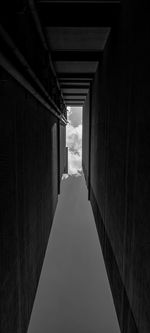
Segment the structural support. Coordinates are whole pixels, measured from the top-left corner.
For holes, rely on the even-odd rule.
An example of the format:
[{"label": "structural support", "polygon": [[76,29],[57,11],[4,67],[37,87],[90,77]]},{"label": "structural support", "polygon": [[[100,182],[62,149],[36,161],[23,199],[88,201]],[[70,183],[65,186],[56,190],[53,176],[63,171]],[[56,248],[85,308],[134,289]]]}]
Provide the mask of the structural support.
[{"label": "structural support", "polygon": [[60,122],[58,118],[57,125],[57,153],[58,169],[58,194],[60,194],[60,180],[61,182],[60,175]]},{"label": "structural support", "polygon": [[100,61],[102,57],[102,52],[89,51],[54,51],[56,52],[52,52],[52,60],[55,61],[93,61]]},{"label": "structural support", "polygon": [[[115,24],[117,19],[120,8],[120,1],[86,1],[86,16],[85,13],[85,1],[46,1],[42,0],[37,2],[37,6],[42,22],[46,26],[87,26],[94,26],[96,27],[100,25],[104,27],[109,27]],[[59,6],[59,11],[57,10]],[[53,13],[53,15],[50,14]]]},{"label": "structural support", "polygon": [[67,123],[67,121],[64,116],[57,113],[56,110],[57,109],[53,104],[54,102],[52,101],[52,105],[51,105],[44,99],[40,93],[36,91],[36,90],[25,78],[4,56],[0,53],[0,63],[3,68],[20,84],[36,98],[41,104],[57,118],[61,120],[62,124],[66,125]]},{"label": "structural support", "polygon": [[[2,38],[3,46],[4,51],[0,53],[0,63],[3,68],[15,79],[26,89],[52,113],[56,117],[61,120],[64,125],[68,124],[66,119],[59,109],[55,103],[51,98],[46,90],[37,77],[24,57],[20,52],[5,30],[0,25],[0,37]],[[15,63],[19,66],[19,70],[15,64],[14,66],[5,54],[5,49],[10,51],[9,52],[9,56],[10,58],[12,54],[13,59],[15,59]],[[19,71],[21,67],[22,71]]]},{"label": "structural support", "polygon": [[90,196],[91,182],[91,140],[92,124],[92,87],[90,87],[90,93],[89,91],[90,97],[89,113],[89,147],[88,162],[88,200],[90,200]]},{"label": "structural support", "polygon": [[59,82],[56,75],[55,69],[52,62],[50,51],[48,47],[47,41],[42,28],[39,17],[37,10],[35,6],[34,0],[28,0],[31,13],[32,13],[33,19],[40,38],[43,45],[43,46],[48,54],[49,56],[49,61],[51,70],[55,78],[57,86],[61,95],[61,92]]}]

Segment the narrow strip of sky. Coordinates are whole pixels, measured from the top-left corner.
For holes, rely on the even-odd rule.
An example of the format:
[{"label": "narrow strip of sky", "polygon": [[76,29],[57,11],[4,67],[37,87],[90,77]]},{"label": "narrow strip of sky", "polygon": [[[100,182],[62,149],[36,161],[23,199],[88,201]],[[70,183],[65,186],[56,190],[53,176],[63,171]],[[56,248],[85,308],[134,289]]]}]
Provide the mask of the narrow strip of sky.
[{"label": "narrow strip of sky", "polygon": [[64,174],[63,178],[67,178],[70,175],[80,176],[82,172],[82,107],[68,107],[68,123],[66,127],[66,145],[68,148],[68,175]]}]

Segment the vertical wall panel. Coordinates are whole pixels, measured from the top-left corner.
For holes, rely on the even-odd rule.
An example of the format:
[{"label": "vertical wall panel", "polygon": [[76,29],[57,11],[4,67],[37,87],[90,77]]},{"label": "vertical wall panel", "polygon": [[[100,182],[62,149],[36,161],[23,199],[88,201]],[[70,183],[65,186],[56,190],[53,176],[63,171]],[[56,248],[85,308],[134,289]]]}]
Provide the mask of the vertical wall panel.
[{"label": "vertical wall panel", "polygon": [[1,131],[1,159],[4,165],[2,177],[3,187],[1,193],[2,214],[0,227],[1,243],[0,259],[1,265],[1,333],[10,332],[21,333],[26,332],[36,291],[50,231],[57,202],[58,190],[58,155],[57,144],[58,136],[56,119],[28,93],[11,78],[6,74],[5,86],[1,98],[1,111],[0,115]]},{"label": "vertical wall panel", "polygon": [[88,187],[89,175],[89,152],[90,148],[89,144],[90,144],[89,140],[90,126],[91,128],[90,117],[90,98],[89,94],[88,94],[85,102],[83,108],[83,126],[82,143],[82,163],[85,179]]},{"label": "vertical wall panel", "polygon": [[[91,143],[91,201],[95,216],[96,223],[98,228],[111,286],[122,332],[126,333],[133,332],[148,333],[150,329],[150,267],[149,263],[150,249],[150,231],[149,222],[150,210],[149,206],[150,188],[150,179],[149,175],[150,165],[149,149],[150,145],[150,124],[149,111],[150,105],[149,94],[150,80],[149,75],[150,61],[149,34],[150,28],[147,11],[147,0],[142,6],[135,1],[123,0],[121,6],[120,18],[111,32],[104,51],[102,64],[98,69],[93,83],[92,96],[92,120]],[[138,24],[143,20],[144,24]],[[83,144],[84,150],[87,145]]]}]

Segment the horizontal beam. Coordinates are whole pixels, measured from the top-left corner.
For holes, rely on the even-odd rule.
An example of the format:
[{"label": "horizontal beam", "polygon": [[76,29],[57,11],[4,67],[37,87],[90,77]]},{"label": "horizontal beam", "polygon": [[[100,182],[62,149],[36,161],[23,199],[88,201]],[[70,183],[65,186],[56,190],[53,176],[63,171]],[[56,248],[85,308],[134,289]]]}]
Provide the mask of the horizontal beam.
[{"label": "horizontal beam", "polygon": [[85,93],[80,92],[82,93],[78,92],[80,93],[73,92],[70,92],[66,93],[68,92],[65,93],[64,91],[63,96],[67,96],[65,95],[70,96],[68,95],[75,96],[85,96],[88,94]]},{"label": "horizontal beam", "polygon": [[71,97],[74,93],[78,95],[79,97],[81,93],[83,96],[88,96],[86,95],[90,92],[89,91],[88,89],[71,89],[73,90],[67,89],[62,89],[62,94],[64,95],[65,93],[66,96],[70,96],[71,94]]},{"label": "horizontal beam", "polygon": [[68,81],[66,80],[73,81],[92,81],[94,77],[94,75],[93,74],[81,73],[58,73],[58,77],[59,81]]},{"label": "horizontal beam", "polygon": [[85,101],[75,101],[71,100],[73,101],[69,101],[68,100],[67,105],[69,104],[73,104],[71,105],[76,104],[84,104]]},{"label": "horizontal beam", "polygon": [[67,100],[66,103],[66,105],[78,105],[76,104],[80,105],[85,103],[85,100],[78,101],[77,99],[77,101],[71,100]]},{"label": "horizontal beam", "polygon": [[[72,88],[73,89],[80,89],[82,92],[82,89],[86,89],[88,87],[86,86],[73,85]],[[62,86],[62,91],[63,93],[63,89],[71,89],[71,87],[66,85],[67,86]]]},{"label": "horizontal beam", "polygon": [[46,1],[42,0],[37,2],[37,8],[41,19],[44,26],[77,26],[84,27],[82,26],[110,27],[116,24],[120,9],[120,1],[114,2],[93,2],[95,1],[89,2],[59,2],[55,1],[55,2]]},{"label": "horizontal beam", "polygon": [[[82,92],[82,89],[86,89],[88,87],[86,86],[73,85],[72,88],[73,89],[80,89]],[[63,88],[66,89],[71,89],[70,86],[64,86],[62,87],[62,91],[63,93]]]},{"label": "horizontal beam", "polygon": [[76,86],[80,87],[81,85],[81,87],[84,86],[88,89],[90,87],[90,83],[89,81],[79,80],[80,81],[76,80],[62,80],[59,82],[61,87],[67,86],[71,88],[75,85]]},{"label": "horizontal beam", "polygon": [[67,121],[63,115],[57,113],[56,108],[57,110],[57,108],[52,101],[51,104],[52,102],[51,106],[42,96],[33,86],[33,85],[29,83],[23,75],[10,63],[2,53],[0,53],[0,61],[1,65],[14,79],[30,93],[49,111],[65,125],[67,124]]},{"label": "horizontal beam", "polygon": [[77,97],[70,96],[72,97],[64,97],[65,102],[68,101],[85,101],[86,97],[87,96],[82,97],[78,96],[80,97],[76,96]]},{"label": "horizontal beam", "polygon": [[49,64],[52,72],[55,78],[55,81],[59,90],[60,90],[60,86],[59,83],[55,70],[54,65],[53,65],[50,52],[45,35],[43,31],[37,10],[35,5],[35,1],[33,0],[28,0],[29,6],[34,22],[39,36],[41,40],[43,46],[46,52],[49,56]]},{"label": "horizontal beam", "polygon": [[3,52],[0,52],[0,63],[3,68],[17,81],[27,90],[39,101],[52,113],[65,124],[67,124],[67,120],[61,112],[61,111],[52,99],[48,93],[45,88],[31,68],[27,61],[12,40],[6,31],[0,25],[0,33],[1,43],[3,46]]},{"label": "horizontal beam", "polygon": [[64,95],[64,100],[71,99],[71,100],[76,99],[74,100],[81,99],[85,100],[87,95],[82,96],[84,95],[80,96],[81,95],[70,95],[68,96],[67,94],[65,97]]},{"label": "horizontal beam", "polygon": [[68,101],[67,106],[83,106],[85,102],[69,102]]},{"label": "horizontal beam", "polygon": [[40,0],[37,2],[44,2],[42,1],[49,3],[59,3],[57,4],[62,3],[81,3],[79,4],[84,3],[84,4],[88,3],[92,3],[90,4],[96,3],[100,4],[104,3],[107,4],[105,3],[109,4],[120,3],[120,1],[116,0],[117,1],[113,0]]},{"label": "horizontal beam", "polygon": [[56,52],[52,52],[51,55],[53,61],[89,61],[87,62],[94,61],[98,61],[102,60],[102,56],[103,52],[87,51],[54,51]]},{"label": "horizontal beam", "polygon": [[65,99],[65,103],[67,104],[69,102],[83,102],[87,99],[85,98],[83,99]]},{"label": "horizontal beam", "polygon": [[64,97],[64,100],[74,100],[72,99],[77,100],[85,100],[86,96],[68,96]]}]

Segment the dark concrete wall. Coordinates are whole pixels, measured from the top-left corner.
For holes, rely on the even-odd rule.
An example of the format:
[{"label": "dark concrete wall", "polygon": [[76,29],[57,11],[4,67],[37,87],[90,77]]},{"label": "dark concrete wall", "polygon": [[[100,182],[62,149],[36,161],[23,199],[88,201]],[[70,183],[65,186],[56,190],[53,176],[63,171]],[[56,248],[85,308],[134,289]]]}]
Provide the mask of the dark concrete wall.
[{"label": "dark concrete wall", "polygon": [[[9,35],[13,42],[18,48],[21,53],[25,58],[32,69],[47,90],[48,92],[52,93],[50,80],[51,78],[49,74],[51,74],[50,69],[48,55],[40,38],[34,21],[30,9],[28,5],[27,0],[20,0],[22,1],[15,0],[11,5],[10,1],[6,4],[6,9],[1,10],[0,21],[6,31]],[[5,54],[7,52],[7,58],[14,62],[11,52],[8,48],[6,50],[5,44],[1,42],[1,47]],[[20,71],[19,63],[16,62],[15,65]],[[7,10],[9,5],[9,11]]]},{"label": "dark concrete wall", "polygon": [[66,162],[66,157],[65,159],[66,151],[66,127],[62,125],[60,125],[60,179],[61,179],[63,172],[64,174],[64,169]]},{"label": "dark concrete wall", "polygon": [[150,102],[149,98],[150,78],[150,60],[149,35],[150,29],[147,11],[147,0],[142,5],[135,1],[129,1],[123,0],[121,10],[120,17],[111,33],[104,51],[102,65],[98,68],[93,85],[92,96],[91,154],[91,175],[90,179],[91,189],[91,201],[97,225],[102,222],[104,238],[101,242],[108,270],[115,303],[122,332],[127,333],[139,332],[144,333],[150,332],[150,265],[149,261],[150,255],[150,207],[149,203],[150,197],[150,159],[149,155],[150,139],[150,120],[149,116]]},{"label": "dark concrete wall", "polygon": [[87,186],[88,188],[89,174],[89,143],[90,125],[90,92],[87,96],[85,103],[84,102],[82,117],[83,117],[82,121],[83,125],[82,144],[82,165],[85,178]]},{"label": "dark concrete wall", "polygon": [[[0,16],[0,39],[1,37],[1,24],[5,32],[5,36],[1,39],[0,43],[2,52],[7,58],[24,77],[28,80],[30,80],[30,85],[34,84],[35,88],[39,90],[39,88],[32,78],[32,81],[27,68],[27,63],[34,73],[55,103],[60,110],[65,114],[65,107],[63,99],[62,99],[59,86],[58,86],[56,77],[54,73],[54,68],[51,62],[46,40],[42,32],[41,24],[37,22],[37,15],[35,20],[33,13],[36,15],[36,5],[34,10],[32,11],[28,0],[15,0],[13,1],[8,1],[4,3],[1,9]],[[21,63],[13,54],[18,50],[27,62],[23,67]],[[6,43],[7,39],[11,39],[10,40],[11,47]]]},{"label": "dark concrete wall", "polygon": [[1,68],[0,121],[0,128],[1,138],[0,143],[1,159],[1,187],[0,198],[1,202],[0,245],[0,261],[1,265],[0,274],[1,293],[0,300],[0,333],[26,333],[43,261],[57,201],[58,187],[58,129],[56,119],[38,102],[14,80],[6,73]]},{"label": "dark concrete wall", "polygon": [[[27,329],[43,262],[57,201],[60,184],[60,179],[64,165],[65,129],[55,117],[27,91],[8,74],[9,72],[22,83],[26,82],[29,90],[37,93],[44,102],[50,104],[48,94],[55,103],[54,109],[58,111],[55,105],[63,112],[64,106],[58,85],[51,64],[48,49],[42,40],[40,33],[40,26],[36,25],[28,0],[14,1],[5,3],[0,13],[0,41],[2,56],[0,60],[7,72],[0,66],[0,159],[1,163],[0,172],[1,191],[0,196],[1,201],[0,248],[0,282],[1,286],[0,305],[0,333],[25,333]],[[48,95],[44,92],[44,87]]]}]

